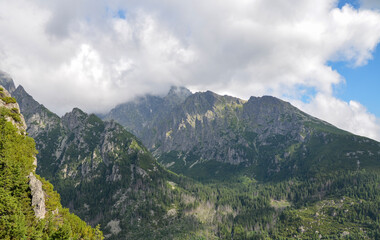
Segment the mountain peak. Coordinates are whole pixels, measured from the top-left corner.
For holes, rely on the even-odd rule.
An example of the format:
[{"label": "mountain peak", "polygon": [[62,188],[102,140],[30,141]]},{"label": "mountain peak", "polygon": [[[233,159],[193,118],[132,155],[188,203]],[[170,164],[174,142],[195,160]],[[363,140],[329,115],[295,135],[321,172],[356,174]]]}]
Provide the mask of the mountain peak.
[{"label": "mountain peak", "polygon": [[23,115],[27,117],[34,114],[41,106],[31,95],[30,96],[20,84],[13,92],[12,94],[17,100],[17,101],[20,105],[21,110],[23,113]]},{"label": "mountain peak", "polygon": [[87,114],[83,111],[80,109],[76,107],[74,108],[73,109],[71,113],[74,114],[78,116],[82,115],[86,115],[87,117]]},{"label": "mountain peak", "polygon": [[280,103],[288,103],[284,101],[272,96],[265,95],[261,97],[259,97],[251,96],[248,101],[253,102],[261,102],[277,104]]},{"label": "mountain peak", "polygon": [[185,99],[191,95],[192,95],[191,91],[188,89],[184,87],[178,86],[172,86],[167,95],[164,99],[170,103],[170,104],[175,105],[179,104],[185,101]]},{"label": "mountain peak", "polygon": [[215,105],[220,104],[235,104],[233,103],[241,104],[245,102],[245,101],[238,98],[226,95],[223,96],[218,94],[211,91],[208,91],[204,92],[199,92],[195,93],[190,97],[186,100],[187,105],[191,105],[195,107],[198,106],[203,106],[203,109],[212,109]]},{"label": "mountain peak", "polygon": [[0,72],[0,85],[2,85],[11,95],[15,90],[16,89],[14,83],[14,82],[10,75],[8,73],[1,71]]},{"label": "mountain peak", "polygon": [[286,109],[299,112],[299,110],[291,105],[291,104],[275,97],[271,96],[263,96],[261,97],[250,97],[245,107],[247,109],[255,109],[258,111],[264,111],[270,113],[268,112],[278,111],[282,108],[282,111]]},{"label": "mountain peak", "polygon": [[181,86],[171,86],[170,91],[169,89],[168,95],[190,95],[192,94],[190,90],[185,87]]},{"label": "mountain peak", "polygon": [[67,127],[70,129],[74,129],[83,124],[83,120],[87,118],[88,116],[87,114],[80,109],[79,108],[75,108],[70,112],[65,114],[62,118],[62,123]]}]

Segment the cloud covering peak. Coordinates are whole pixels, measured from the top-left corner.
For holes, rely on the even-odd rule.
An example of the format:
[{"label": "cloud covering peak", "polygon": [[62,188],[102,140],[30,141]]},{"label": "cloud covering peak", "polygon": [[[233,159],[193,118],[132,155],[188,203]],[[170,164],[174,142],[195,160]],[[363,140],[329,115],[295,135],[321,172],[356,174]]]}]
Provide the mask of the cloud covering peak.
[{"label": "cloud covering peak", "polygon": [[[372,53],[380,41],[380,14],[370,0],[363,1],[363,8],[356,9],[349,5],[339,8],[336,0],[322,0],[317,2],[310,0],[299,0],[288,2],[280,0],[226,1],[209,0],[177,1],[171,0],[159,2],[150,0],[130,1],[113,0],[109,1],[73,1],[12,0],[14,1],[0,1],[0,30],[2,34],[0,41],[0,69],[8,72],[34,96],[48,107],[61,114],[76,106],[90,112],[106,111],[118,104],[145,93],[161,94],[166,93],[171,85],[184,85],[193,90],[211,90],[244,98],[254,95],[269,94],[289,99],[295,103],[312,92],[313,103],[299,105],[315,114],[322,110],[316,107],[322,101],[318,94],[337,101],[333,94],[333,87],[344,82],[344,78],[327,64],[333,61],[344,61],[356,68],[365,65],[372,57]],[[359,127],[366,132],[375,131],[374,138],[380,139],[377,118],[371,117],[374,128],[371,124]],[[340,105],[330,101],[328,108],[331,112]],[[339,115],[330,122],[341,127]],[[369,114],[361,104],[362,111],[354,111],[354,115],[359,112]],[[347,125],[346,130],[361,132]],[[352,103],[343,103],[347,108]]]}]

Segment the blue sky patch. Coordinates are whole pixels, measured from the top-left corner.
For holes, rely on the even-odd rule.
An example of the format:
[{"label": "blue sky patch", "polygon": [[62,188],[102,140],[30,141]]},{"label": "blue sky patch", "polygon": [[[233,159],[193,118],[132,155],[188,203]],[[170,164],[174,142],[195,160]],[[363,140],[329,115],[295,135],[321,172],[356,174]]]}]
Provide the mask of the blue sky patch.
[{"label": "blue sky patch", "polygon": [[125,10],[121,10],[119,9],[117,13],[117,16],[122,19],[126,19],[126,11]]},{"label": "blue sky patch", "polygon": [[344,62],[339,62],[329,63],[330,66],[344,77],[347,83],[335,87],[334,91],[336,96],[341,99],[347,101],[354,100],[359,102],[367,107],[368,111],[376,115],[376,116],[380,116],[379,100],[380,92],[380,47],[377,47],[376,51],[373,54],[373,59],[368,62],[368,64],[360,67],[352,67],[350,63]]},{"label": "blue sky patch", "polygon": [[338,7],[341,8],[345,5],[348,4],[349,4],[355,8],[356,9],[358,9],[360,6],[360,1],[358,0],[340,0],[338,3]]}]

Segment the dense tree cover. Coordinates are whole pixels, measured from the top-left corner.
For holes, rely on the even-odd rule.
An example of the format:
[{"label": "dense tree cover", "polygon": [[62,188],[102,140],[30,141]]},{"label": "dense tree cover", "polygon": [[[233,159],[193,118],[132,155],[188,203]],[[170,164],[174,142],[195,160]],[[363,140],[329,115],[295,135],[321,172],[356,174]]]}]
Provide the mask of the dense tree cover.
[{"label": "dense tree cover", "polygon": [[[305,239],[380,239],[380,175],[375,171],[358,170],[354,171],[336,172],[310,179],[298,178],[293,178],[280,182],[271,182],[261,183],[247,177],[241,177],[229,182],[201,183],[180,176],[170,175],[169,179],[178,183],[176,187],[177,195],[171,195],[176,197],[178,211],[183,215],[194,215],[201,223],[203,230],[195,232],[193,236],[187,239],[292,239],[296,238]],[[193,196],[193,201],[184,204],[189,197]],[[206,232],[212,236],[207,236]]]},{"label": "dense tree cover", "polygon": [[47,211],[45,219],[37,220],[31,204],[31,194],[28,177],[29,173],[34,171],[34,167],[33,162],[36,152],[34,140],[26,135],[20,134],[18,129],[10,122],[5,119],[10,116],[17,122],[20,118],[18,111],[1,107],[0,112],[0,217],[0,239],[103,239],[102,234],[98,228],[94,229],[81,220],[66,209],[62,208],[59,195],[53,189],[52,185],[41,178],[45,195],[45,200]]}]

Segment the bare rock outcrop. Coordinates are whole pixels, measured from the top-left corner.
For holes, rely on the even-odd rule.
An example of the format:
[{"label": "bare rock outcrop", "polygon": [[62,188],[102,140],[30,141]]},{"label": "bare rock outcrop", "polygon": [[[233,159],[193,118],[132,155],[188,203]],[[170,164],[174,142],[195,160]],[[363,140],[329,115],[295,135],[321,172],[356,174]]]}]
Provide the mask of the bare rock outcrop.
[{"label": "bare rock outcrop", "polygon": [[46,211],[45,204],[45,199],[44,192],[42,188],[42,184],[40,180],[37,179],[33,172],[31,172],[28,177],[30,181],[29,180],[29,184],[31,191],[32,199],[32,203],[33,209],[35,213],[36,218],[41,219],[45,218]]}]

